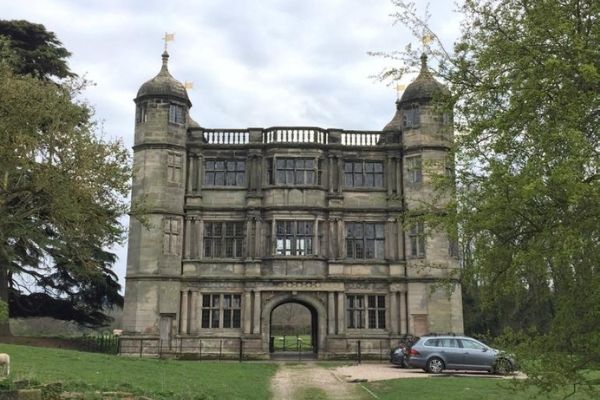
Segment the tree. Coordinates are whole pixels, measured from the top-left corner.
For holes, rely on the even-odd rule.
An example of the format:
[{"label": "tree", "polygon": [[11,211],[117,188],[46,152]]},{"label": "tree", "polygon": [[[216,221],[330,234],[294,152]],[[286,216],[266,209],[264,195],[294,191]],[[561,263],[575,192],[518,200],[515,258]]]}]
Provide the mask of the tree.
[{"label": "tree", "polygon": [[[453,90],[451,96],[436,99],[440,108],[455,114],[456,202],[440,222],[450,227],[458,225],[463,245],[469,249],[462,278],[473,295],[496,328],[512,327],[520,344],[516,347],[531,382],[549,392],[567,384],[575,391],[597,392],[587,370],[598,366],[600,357],[600,124],[600,2],[593,0],[466,0],[459,10],[463,17],[462,32],[451,53],[436,39],[428,51],[439,61],[437,72]],[[437,38],[411,4],[395,0],[399,8],[396,17],[418,34]],[[415,51],[409,47],[393,56],[410,64],[415,58]],[[439,180],[442,188],[455,183]],[[396,75],[405,71],[395,70],[388,74]]]},{"label": "tree", "polygon": [[[16,74],[4,62],[0,66],[0,91],[4,94],[0,106],[0,299],[9,303],[11,316],[45,315],[77,321],[88,326],[98,326],[108,321],[103,308],[122,303],[116,276],[110,268],[116,257],[104,249],[121,240],[124,232],[117,219],[128,211],[124,199],[129,190],[130,167],[128,153],[120,142],[105,140],[96,134],[90,106],[74,100],[85,85],[79,80],[68,80],[58,83],[37,77],[41,69],[36,74],[23,76]],[[1,324],[2,334],[9,334],[8,324]]]},{"label": "tree", "polygon": [[[75,241],[40,219],[39,226],[44,226],[43,230],[28,241],[9,243],[14,253],[12,261],[5,257],[6,263],[12,262],[22,269],[27,265],[31,268],[25,272],[16,267],[6,270],[8,276],[0,291],[5,299],[9,297],[11,317],[46,316],[75,321],[88,326],[99,326],[110,320],[104,312],[106,308],[123,303],[117,277],[111,269],[117,257],[104,249],[119,238],[122,230],[116,217],[112,216],[106,222],[106,231],[113,231],[111,238],[105,235],[89,236],[75,245]],[[53,33],[45,30],[44,26],[24,21],[0,21],[0,54],[13,73],[2,76],[8,80],[14,79],[16,74],[25,75],[58,85],[58,92],[71,97],[83,89],[85,82],[65,79],[76,76],[69,70],[66,58],[70,55]],[[91,120],[92,110],[84,104],[73,104],[79,115],[65,124],[68,128],[88,130],[91,140],[95,140],[93,131],[94,126]],[[49,135],[45,139],[51,140],[51,136],[59,133],[60,128],[48,129],[44,124],[38,126],[40,135]],[[103,205],[90,203],[84,212],[100,215],[107,210],[102,210]],[[126,179],[122,174],[128,171],[115,169],[118,179]],[[114,156],[123,151],[116,146],[110,150]],[[115,146],[115,143],[104,143],[100,140],[97,145]],[[3,324],[3,334],[9,333],[8,324]],[[117,202],[116,210],[122,210],[124,204]],[[61,115],[56,115],[56,123],[60,123]],[[51,91],[52,85],[47,85],[44,90]],[[18,112],[18,107],[5,112]],[[117,186],[114,191],[124,193]],[[9,133],[18,135],[22,132],[16,131]],[[20,166],[8,165],[8,169]],[[93,206],[100,207],[97,211]]]},{"label": "tree", "polygon": [[23,75],[29,74],[39,79],[47,79],[51,77],[64,78],[76,76],[70,70],[66,60],[71,54],[56,37],[54,33],[47,31],[43,25],[21,20],[0,20],[0,43],[0,51],[15,73]]}]

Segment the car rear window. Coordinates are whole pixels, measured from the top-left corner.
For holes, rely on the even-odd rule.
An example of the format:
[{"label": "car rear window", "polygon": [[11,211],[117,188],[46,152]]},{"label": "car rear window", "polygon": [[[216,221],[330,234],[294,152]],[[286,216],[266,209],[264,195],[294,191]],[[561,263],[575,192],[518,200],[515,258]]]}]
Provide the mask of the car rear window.
[{"label": "car rear window", "polygon": [[439,339],[428,339],[424,344],[425,346],[434,347],[438,347]]}]

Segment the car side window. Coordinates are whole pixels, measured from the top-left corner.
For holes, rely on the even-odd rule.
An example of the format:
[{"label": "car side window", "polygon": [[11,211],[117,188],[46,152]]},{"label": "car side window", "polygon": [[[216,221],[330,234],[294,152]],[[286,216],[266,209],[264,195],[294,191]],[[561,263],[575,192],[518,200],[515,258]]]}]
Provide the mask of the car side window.
[{"label": "car side window", "polygon": [[438,344],[439,340],[437,339],[428,339],[424,344],[425,346],[432,347],[436,347],[440,346]]},{"label": "car side window", "polygon": [[464,348],[468,349],[483,350],[485,347],[482,345],[476,342],[469,340],[462,339],[462,344]]},{"label": "car side window", "polygon": [[448,338],[444,339],[440,339],[441,345],[441,347],[452,348],[457,348],[459,347],[458,342],[456,339]]}]

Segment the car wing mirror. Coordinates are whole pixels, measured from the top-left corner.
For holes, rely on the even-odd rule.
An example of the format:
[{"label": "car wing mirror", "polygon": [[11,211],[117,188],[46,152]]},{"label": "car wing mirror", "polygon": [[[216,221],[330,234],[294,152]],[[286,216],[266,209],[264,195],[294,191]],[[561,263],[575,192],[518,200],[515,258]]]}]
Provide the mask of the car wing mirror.
[{"label": "car wing mirror", "polygon": [[487,352],[488,350],[488,348],[484,348],[483,347],[482,352]]}]

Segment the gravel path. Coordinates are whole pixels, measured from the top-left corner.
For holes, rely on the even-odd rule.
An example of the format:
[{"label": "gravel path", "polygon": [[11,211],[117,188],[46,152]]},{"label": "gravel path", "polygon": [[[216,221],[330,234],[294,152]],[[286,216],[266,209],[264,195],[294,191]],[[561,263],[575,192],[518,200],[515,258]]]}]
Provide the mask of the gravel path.
[{"label": "gravel path", "polygon": [[293,364],[280,363],[279,368],[271,383],[271,389],[274,400],[293,400],[301,396],[303,391],[309,388],[315,388],[323,391],[329,400],[362,400],[367,398],[361,388],[336,377],[332,371],[319,366],[312,362],[309,363]]},{"label": "gravel path", "polygon": [[419,369],[403,369],[390,364],[372,364],[365,363],[357,365],[348,365],[335,368],[333,371],[337,376],[349,382],[356,381],[369,381],[384,380],[404,378],[427,378],[432,376]]},{"label": "gravel path", "polygon": [[[282,363],[271,382],[271,389],[274,400],[295,400],[301,398],[307,399],[306,394],[303,395],[304,391],[311,388],[324,392],[329,400],[363,400],[376,399],[361,382],[406,378],[429,378],[436,375],[429,374],[419,369],[404,369],[388,364],[377,364],[365,363],[357,365],[348,365],[330,369],[322,367],[313,362],[307,362],[299,364]],[[520,373],[502,377],[484,372],[445,371],[440,375],[479,377],[483,379],[524,379],[524,375]]]},{"label": "gravel path", "polygon": [[487,372],[463,371],[445,371],[438,375],[427,373],[420,369],[406,369],[400,368],[391,364],[375,364],[363,363],[363,364],[338,367],[333,370],[336,376],[349,382],[364,381],[371,381],[406,378],[426,378],[444,375],[471,377],[479,377],[483,379],[522,379],[526,377],[521,373],[517,373],[505,376],[492,375]]}]

